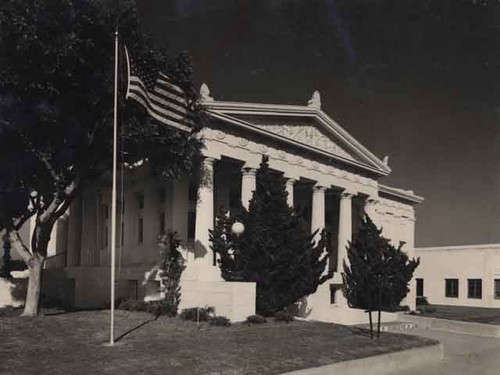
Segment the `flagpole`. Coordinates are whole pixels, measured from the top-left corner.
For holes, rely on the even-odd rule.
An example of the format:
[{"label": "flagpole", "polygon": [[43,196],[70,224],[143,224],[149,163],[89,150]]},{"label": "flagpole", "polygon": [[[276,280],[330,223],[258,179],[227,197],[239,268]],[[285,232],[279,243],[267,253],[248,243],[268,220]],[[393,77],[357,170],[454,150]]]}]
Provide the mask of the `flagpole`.
[{"label": "flagpole", "polygon": [[117,217],[116,219],[117,203],[117,130],[118,126],[117,122],[118,102],[118,29],[115,32],[115,59],[114,82],[114,117],[113,140],[113,172],[112,193],[111,238],[111,286],[110,309],[110,346],[114,345],[114,321],[115,299],[115,284],[116,240],[116,225]]}]

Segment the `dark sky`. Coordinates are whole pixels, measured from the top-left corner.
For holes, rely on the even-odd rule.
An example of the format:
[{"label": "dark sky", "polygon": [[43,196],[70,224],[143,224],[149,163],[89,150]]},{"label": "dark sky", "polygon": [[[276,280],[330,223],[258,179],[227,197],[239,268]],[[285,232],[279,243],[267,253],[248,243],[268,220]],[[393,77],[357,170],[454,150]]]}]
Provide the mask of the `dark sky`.
[{"label": "dark sky", "polygon": [[416,246],[434,246],[500,242],[500,0],[410,0],[173,0],[137,0],[144,30],[152,35],[157,44],[165,46],[173,54],[186,49],[193,55],[196,84],[207,83],[216,99],[294,104],[305,104],[315,89],[320,90],[324,110],[380,158],[390,154],[389,163],[394,172],[382,182],[414,191],[426,200],[417,210]]}]

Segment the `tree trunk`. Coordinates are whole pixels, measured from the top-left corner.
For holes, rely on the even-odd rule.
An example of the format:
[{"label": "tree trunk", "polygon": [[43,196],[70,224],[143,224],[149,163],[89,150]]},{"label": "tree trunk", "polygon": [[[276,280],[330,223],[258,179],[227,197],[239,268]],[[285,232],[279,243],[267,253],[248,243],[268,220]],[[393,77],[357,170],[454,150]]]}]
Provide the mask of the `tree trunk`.
[{"label": "tree trunk", "polygon": [[24,311],[22,316],[34,316],[38,315],[40,308],[41,290],[43,267],[47,252],[47,249],[53,225],[53,221],[41,224],[37,223],[34,229],[31,243],[32,247],[31,251],[24,245],[17,231],[11,229],[8,233],[8,237],[10,241],[11,248],[17,251],[28,267],[29,271],[29,279]]},{"label": "tree trunk", "polygon": [[371,309],[367,312],[369,312],[369,316],[370,330],[370,336],[372,340],[373,338],[373,326],[372,313]]},{"label": "tree trunk", "polygon": [[380,333],[381,317],[381,311],[379,306],[378,315],[377,332],[377,337],[380,338]]},{"label": "tree trunk", "polygon": [[27,293],[24,311],[22,316],[37,316],[39,312],[40,308],[42,274],[44,261],[44,257],[37,254],[32,257],[30,262],[29,269],[29,280]]}]

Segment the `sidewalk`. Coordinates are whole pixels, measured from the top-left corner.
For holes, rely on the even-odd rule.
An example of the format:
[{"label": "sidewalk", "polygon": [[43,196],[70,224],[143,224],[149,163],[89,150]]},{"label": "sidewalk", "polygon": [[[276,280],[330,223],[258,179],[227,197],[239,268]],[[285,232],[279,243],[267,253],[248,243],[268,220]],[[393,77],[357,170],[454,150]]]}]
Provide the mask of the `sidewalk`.
[{"label": "sidewalk", "polygon": [[411,375],[420,375],[424,374],[435,375],[498,375],[500,372],[500,339],[491,337],[484,337],[458,333],[428,329],[416,328],[405,332],[406,334],[415,335],[431,338],[439,341],[444,344],[444,359],[437,363],[427,365],[423,362],[421,366],[413,369],[388,373],[388,374]]}]

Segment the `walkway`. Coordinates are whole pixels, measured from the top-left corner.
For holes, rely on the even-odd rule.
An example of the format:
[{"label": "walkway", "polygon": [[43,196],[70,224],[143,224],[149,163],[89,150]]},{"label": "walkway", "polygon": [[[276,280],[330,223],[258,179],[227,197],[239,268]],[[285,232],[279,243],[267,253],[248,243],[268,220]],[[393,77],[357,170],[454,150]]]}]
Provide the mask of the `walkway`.
[{"label": "walkway", "polygon": [[500,372],[500,339],[496,338],[483,337],[435,330],[413,329],[405,332],[405,333],[427,337],[438,340],[444,344],[444,349],[445,357],[443,361],[437,364],[431,365],[422,364],[422,366],[416,369],[397,373],[401,375],[420,375],[424,374],[435,375],[498,375]]}]

